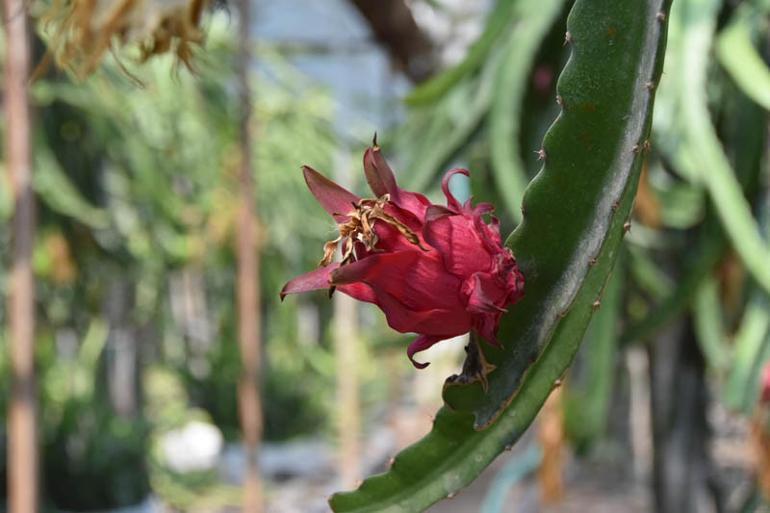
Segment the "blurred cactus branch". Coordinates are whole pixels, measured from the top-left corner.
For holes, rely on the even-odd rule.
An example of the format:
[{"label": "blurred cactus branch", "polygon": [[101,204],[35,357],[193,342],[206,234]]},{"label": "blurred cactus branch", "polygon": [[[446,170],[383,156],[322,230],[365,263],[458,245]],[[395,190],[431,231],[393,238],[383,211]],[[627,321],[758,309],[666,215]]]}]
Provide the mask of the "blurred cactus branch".
[{"label": "blurred cactus branch", "polygon": [[412,80],[417,83],[424,81],[435,72],[437,64],[433,44],[427,36],[416,23],[406,2],[402,0],[350,0],[366,20],[373,32],[377,41],[386,48],[395,64]]}]

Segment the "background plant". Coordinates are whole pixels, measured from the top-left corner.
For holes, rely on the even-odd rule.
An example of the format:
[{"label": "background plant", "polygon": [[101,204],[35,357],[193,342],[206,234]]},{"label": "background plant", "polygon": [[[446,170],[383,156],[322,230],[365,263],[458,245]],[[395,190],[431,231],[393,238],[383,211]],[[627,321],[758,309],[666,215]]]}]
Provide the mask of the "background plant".
[{"label": "background plant", "polygon": [[[615,424],[627,422],[633,374],[626,362],[640,358],[649,362],[656,508],[663,512],[694,511],[699,500],[753,507],[762,493],[752,484],[742,491],[707,449],[715,411],[746,419],[760,434],[766,428],[757,411],[760,370],[770,357],[767,110],[770,75],[767,65],[768,1],[675,0],[669,14],[665,2],[588,2],[584,0],[497,0],[484,30],[463,61],[413,90],[405,123],[379,136],[405,188],[436,191],[439,173],[455,164],[471,168],[474,200],[493,200],[521,264],[529,268],[529,302],[505,321],[506,352],[488,354],[501,368],[486,395],[474,387],[446,386],[443,398],[461,414],[442,409],[431,434],[399,457],[393,470],[331,501],[337,511],[418,510],[457,491],[523,432],[583,341],[560,390],[566,433],[580,455],[590,459],[619,438]],[[234,120],[241,108],[232,91],[234,45],[224,13],[207,26],[206,49],[195,56],[197,74],[172,73],[172,58],[159,58],[134,67],[131,53],[119,55],[131,77],[111,55],[92,77],[80,83],[52,73],[33,87],[39,122],[35,137],[35,190],[40,201],[40,231],[34,257],[37,282],[44,457],[47,495],[54,506],[81,509],[136,502],[151,488],[177,507],[187,507],[204,497],[229,505],[234,490],[160,473],[147,436],[167,426],[146,395],[157,393],[144,385],[145,369],[166,373],[184,392],[174,407],[182,421],[201,412],[234,441],[238,438],[236,390],[240,370],[232,307],[234,256],[232,242],[237,192]],[[332,351],[332,305],[320,296],[278,305],[276,292],[287,278],[313,266],[330,229],[296,171],[303,162],[323,170],[346,170],[372,133],[351,141],[336,127],[333,99],[289,65],[285,54],[260,44],[251,86],[257,91],[254,166],[261,186],[256,200],[264,229],[262,283],[266,340],[265,417],[268,440],[330,430],[340,409],[333,391],[336,369]],[[379,318],[363,313],[365,349],[360,359],[366,428],[380,425],[399,375],[387,361],[393,350],[400,356],[404,339],[388,334]],[[640,63],[660,52],[661,32],[648,41],[641,36],[666,25],[668,36],[663,77],[628,73],[629,54]],[[621,136],[646,123],[652,94],[657,95],[651,134],[630,143]],[[587,43],[630,45],[623,60],[610,52],[580,53]],[[524,328],[537,325],[542,312],[551,312],[546,336],[530,337]],[[0,219],[8,221],[13,206],[0,180]],[[624,149],[629,165],[609,165],[606,148]],[[571,288],[555,279],[567,267],[580,277]],[[607,110],[623,110],[640,124],[613,121]],[[530,470],[542,462],[537,449],[521,459]],[[606,250],[587,257],[580,248],[587,241]],[[0,230],[0,252],[6,260],[10,238]],[[620,241],[633,198],[631,229]],[[0,288],[7,289],[6,269],[0,266]],[[604,19],[629,21],[616,27],[602,25]],[[1,358],[0,373],[8,376],[9,360]],[[525,190],[545,164],[545,172]],[[100,486],[79,487],[87,479]]]}]

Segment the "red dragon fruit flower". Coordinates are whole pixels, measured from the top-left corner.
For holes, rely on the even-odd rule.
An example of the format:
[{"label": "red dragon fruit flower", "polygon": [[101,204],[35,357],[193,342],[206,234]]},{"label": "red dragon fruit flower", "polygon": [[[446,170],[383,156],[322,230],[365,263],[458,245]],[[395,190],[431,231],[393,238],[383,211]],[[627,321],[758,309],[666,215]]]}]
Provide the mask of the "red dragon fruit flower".
[{"label": "red dragon fruit flower", "polygon": [[[376,304],[384,313],[389,326],[400,333],[418,333],[417,339],[408,346],[407,355],[416,367],[423,368],[429,364],[415,362],[413,356],[440,341],[472,331],[491,344],[498,345],[496,334],[504,310],[523,296],[524,279],[510,250],[503,246],[497,219],[492,216],[488,222],[483,218],[494,210],[491,204],[483,203],[473,206],[470,200],[461,205],[449,190],[449,179],[456,174],[470,175],[466,169],[454,169],[446,173],[442,181],[442,188],[447,200],[447,206],[433,205],[425,196],[398,188],[393,172],[375,144],[364,153],[364,168],[367,181],[376,198],[362,199],[331,181],[308,166],[303,167],[304,177],[311,192],[338,224],[339,237],[326,243],[319,268],[290,280],[281,291],[281,299],[290,294],[322,289],[336,290],[362,301]],[[340,244],[343,259],[337,263],[331,262]]]}]

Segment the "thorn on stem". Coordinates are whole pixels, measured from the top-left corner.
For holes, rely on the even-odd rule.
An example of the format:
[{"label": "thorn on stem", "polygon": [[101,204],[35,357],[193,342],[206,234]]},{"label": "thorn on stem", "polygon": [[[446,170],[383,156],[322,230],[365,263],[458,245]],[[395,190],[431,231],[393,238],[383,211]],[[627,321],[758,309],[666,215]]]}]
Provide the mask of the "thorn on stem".
[{"label": "thorn on stem", "polygon": [[570,32],[568,31],[565,32],[564,44],[562,45],[566,46],[572,43],[572,36]]},{"label": "thorn on stem", "polygon": [[592,305],[593,310],[597,310],[600,308],[601,304],[601,303],[600,299],[598,299],[594,301]]},{"label": "thorn on stem", "polygon": [[631,223],[632,222],[628,221],[624,223],[623,228],[623,234],[625,234],[629,232],[631,228]]},{"label": "thorn on stem", "polygon": [[656,14],[656,19],[660,22],[665,22],[666,18],[666,13],[662,11],[661,11]]},{"label": "thorn on stem", "polygon": [[542,148],[534,152],[538,155],[538,159],[536,160],[543,161],[546,159],[546,153],[544,149]]}]

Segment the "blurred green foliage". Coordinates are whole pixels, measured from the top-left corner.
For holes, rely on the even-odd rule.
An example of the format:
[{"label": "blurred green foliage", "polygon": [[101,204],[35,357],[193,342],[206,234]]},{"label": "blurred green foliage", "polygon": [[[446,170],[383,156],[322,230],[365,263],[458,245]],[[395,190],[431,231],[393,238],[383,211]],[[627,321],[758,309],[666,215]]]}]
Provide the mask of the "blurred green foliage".
[{"label": "blurred green foliage", "polygon": [[[39,200],[39,233],[34,262],[38,283],[38,351],[44,455],[45,495],[55,507],[84,510],[134,503],[146,496],[149,486],[184,503],[202,498],[188,493],[199,485],[168,476],[150,459],[150,484],[146,470],[153,437],[168,419],[151,407],[160,386],[151,391],[140,382],[150,363],[162,365],[187,399],[174,402],[182,419],[201,407],[229,440],[239,439],[236,393],[240,370],[234,315],[234,226],[237,203],[237,114],[243,108],[254,108],[254,163],[262,265],[262,318],[265,336],[264,404],[267,441],[327,430],[334,396],[333,360],[327,334],[331,304],[322,297],[308,297],[280,306],[278,292],[286,279],[314,266],[333,225],[307,191],[299,166],[304,162],[328,173],[349,157],[338,150],[334,105],[328,93],[310,82],[279,55],[266,48],[259,48],[251,78],[256,102],[251,106],[239,105],[233,88],[234,60],[233,20],[220,12],[210,22],[205,50],[196,57],[197,75],[175,69],[171,58],[163,57],[127,69],[111,55],[94,75],[81,83],[55,74],[35,83],[32,92],[39,123],[35,136],[35,187]],[[136,411],[123,415],[116,410],[114,368],[122,350],[117,339],[129,334]],[[12,206],[4,183],[0,190],[0,218],[7,219]],[[8,248],[7,231],[1,231],[0,254],[5,260]],[[7,392],[7,358],[0,359],[3,389]],[[4,267],[0,267],[0,287],[6,288]],[[7,393],[3,392],[0,407],[4,419]]]}]

